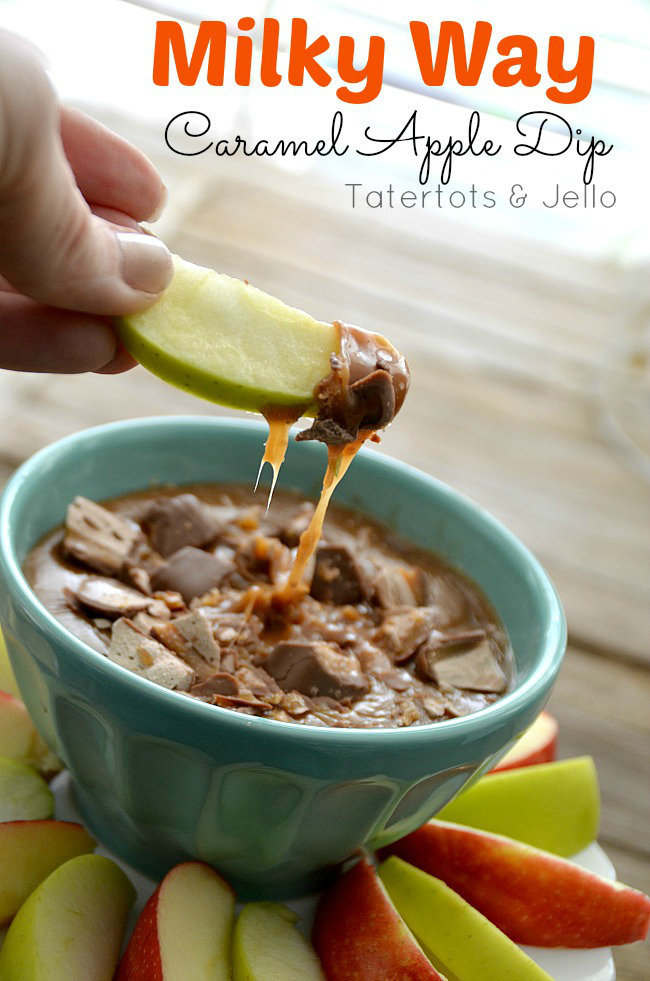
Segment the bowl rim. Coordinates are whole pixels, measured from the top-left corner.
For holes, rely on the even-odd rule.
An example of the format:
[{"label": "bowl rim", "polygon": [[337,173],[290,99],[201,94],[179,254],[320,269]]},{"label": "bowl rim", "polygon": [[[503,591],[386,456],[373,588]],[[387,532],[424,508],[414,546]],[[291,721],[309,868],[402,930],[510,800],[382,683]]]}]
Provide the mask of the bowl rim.
[{"label": "bowl rim", "polygon": [[399,740],[431,738],[433,733],[461,735],[486,724],[492,730],[511,718],[525,705],[544,695],[550,675],[553,680],[559,669],[567,642],[566,620],[559,596],[550,578],[532,552],[499,521],[469,497],[434,477],[394,458],[362,448],[356,462],[367,460],[390,473],[399,474],[433,489],[438,497],[460,502],[464,511],[482,523],[490,534],[497,537],[526,564],[544,601],[545,629],[539,641],[543,646],[535,665],[526,679],[489,706],[465,716],[418,726],[353,728],[319,727],[246,715],[179,695],[121,667],[74,635],[46,608],[28,584],[14,550],[11,517],[24,488],[52,458],[73,451],[87,440],[108,437],[118,438],[135,430],[157,430],[168,427],[178,430],[203,428],[267,433],[265,423],[254,420],[223,417],[175,415],[147,417],[116,421],[78,431],[53,442],[35,453],[19,466],[0,495],[0,569],[14,598],[46,634],[70,648],[96,672],[125,686],[133,695],[160,701],[162,710],[187,712],[199,719],[220,721],[235,729],[258,730],[271,740],[283,735],[321,744],[345,740],[350,749],[366,747],[372,741],[390,742],[399,732]]}]

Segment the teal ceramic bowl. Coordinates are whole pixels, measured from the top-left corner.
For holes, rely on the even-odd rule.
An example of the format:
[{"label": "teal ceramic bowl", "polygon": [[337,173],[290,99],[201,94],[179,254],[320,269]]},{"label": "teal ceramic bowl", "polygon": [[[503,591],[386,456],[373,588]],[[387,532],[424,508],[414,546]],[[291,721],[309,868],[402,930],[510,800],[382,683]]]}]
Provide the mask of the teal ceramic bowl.
[{"label": "teal ceramic bowl", "polygon": [[[253,422],[197,418],[159,418],[114,424],[82,432],[41,450],[17,471],[5,490],[0,507],[0,614],[12,663],[22,694],[40,732],[69,768],[84,820],[100,841],[136,868],[158,879],[175,863],[195,857],[217,866],[243,897],[291,897],[319,888],[345,859],[360,848],[382,846],[418,827],[496,760],[542,709],[558,672],[565,647],[565,621],[554,587],[534,557],[498,522],[452,489],[415,470],[370,451],[361,453],[335,494],[340,502],[376,517],[421,546],[433,548],[483,587],[509,632],[516,659],[517,680],[513,692],[475,715],[417,728],[374,730],[322,729],[246,716],[177,695],[123,670],[70,634],[38,601],[20,571],[25,556],[41,536],[63,520],[68,503],[77,493],[100,500],[161,483],[183,484],[196,481],[254,482],[265,437],[265,428]],[[325,458],[321,445],[292,444],[282,474],[282,484],[315,497],[321,484]]]}]

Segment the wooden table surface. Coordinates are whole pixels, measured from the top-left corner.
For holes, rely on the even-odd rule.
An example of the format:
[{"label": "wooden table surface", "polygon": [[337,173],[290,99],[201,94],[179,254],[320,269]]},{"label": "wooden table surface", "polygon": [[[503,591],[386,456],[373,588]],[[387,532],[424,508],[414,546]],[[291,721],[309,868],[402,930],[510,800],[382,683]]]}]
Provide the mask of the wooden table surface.
[{"label": "wooden table surface", "polygon": [[[379,448],[452,484],[498,517],[537,554],[556,584],[567,610],[570,648],[550,706],[561,723],[561,756],[592,754],[597,764],[604,799],[600,839],[623,881],[650,893],[650,676],[650,537],[650,487],[632,472],[599,433],[598,376],[610,353],[622,279],[615,265],[568,256],[524,240],[516,241],[439,218],[412,214],[408,221],[388,213],[367,217],[350,209],[340,187],[248,162],[197,170],[168,156],[159,162],[171,188],[171,203],[158,231],[173,249],[188,258],[250,281],[325,320],[340,318],[386,332],[407,355],[413,368],[412,394]],[[168,387],[140,368],[121,376],[43,376],[0,372],[0,481],[35,450],[70,432],[115,419],[162,414],[223,412]],[[646,981],[650,976],[649,945],[637,944],[615,952],[619,981]]]}]

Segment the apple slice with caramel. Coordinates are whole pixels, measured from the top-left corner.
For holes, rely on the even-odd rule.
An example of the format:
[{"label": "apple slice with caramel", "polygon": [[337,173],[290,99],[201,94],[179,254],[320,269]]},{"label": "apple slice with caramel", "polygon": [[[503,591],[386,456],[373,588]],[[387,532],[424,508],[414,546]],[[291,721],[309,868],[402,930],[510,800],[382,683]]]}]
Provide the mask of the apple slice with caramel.
[{"label": "apple slice with caramel", "polygon": [[159,300],[147,310],[116,319],[116,327],[125,346],[142,365],[166,381],[210,401],[263,414],[271,427],[261,465],[270,463],[274,472],[271,495],[287,450],[290,426],[302,415],[316,416],[312,429],[299,434],[299,439],[315,439],[328,445],[328,464],[319,505],[303,538],[290,576],[280,594],[281,602],[293,602],[304,593],[303,575],[319,538],[328,501],[362,443],[389,424],[400,409],[407,392],[410,378],[407,362],[384,336],[336,321],[325,324],[244,282],[175,257],[173,279]]},{"label": "apple slice with caramel", "polygon": [[117,327],[125,346],[144,366],[167,382],[208,400],[247,410],[261,411],[269,405],[297,407],[301,412],[314,405],[313,391],[317,383],[329,373],[331,355],[339,353],[340,343],[336,328],[287,305],[247,283],[174,257],[175,274],[169,286],[154,306],[145,311],[119,318]]},{"label": "apple slice with caramel", "polygon": [[[316,415],[326,408],[340,427],[349,421],[358,428],[383,428],[398,410],[408,387],[408,370],[403,359],[383,336],[339,323],[324,323],[245,282],[187,262],[175,255],[173,280],[161,297],[150,309],[116,319],[116,327],[125,346],[143,366],[166,381],[208,400],[236,408],[272,414],[294,421],[302,414]],[[346,442],[352,442],[358,434],[348,428]],[[319,393],[316,388],[328,378],[331,383]],[[347,419],[336,418],[344,411]]]}]

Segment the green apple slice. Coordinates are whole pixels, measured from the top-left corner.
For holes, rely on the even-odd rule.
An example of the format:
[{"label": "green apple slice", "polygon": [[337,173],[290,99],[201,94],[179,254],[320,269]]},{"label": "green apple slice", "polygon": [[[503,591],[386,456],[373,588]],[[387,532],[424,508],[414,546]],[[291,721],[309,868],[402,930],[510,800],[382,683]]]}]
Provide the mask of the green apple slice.
[{"label": "green apple slice", "polygon": [[416,868],[396,857],[390,857],[379,869],[379,875],[398,911],[436,968],[452,981],[552,981],[549,975],[504,934],[440,880]]},{"label": "green apple slice", "polygon": [[20,699],[4,690],[0,690],[0,755],[35,766],[41,774],[49,778],[61,770],[62,765],[42,739],[33,724],[26,707]]},{"label": "green apple slice", "polygon": [[8,930],[0,955],[0,981],[106,981],[114,976],[127,915],[135,897],[135,891],[125,874],[113,861],[98,855],[83,855],[65,862],[41,883],[21,907]]},{"label": "green apple slice", "polygon": [[175,272],[171,283],[156,304],[147,310],[116,319],[116,327],[124,345],[143,366],[165,381],[210,401],[245,410],[260,411],[270,406],[314,408],[313,387],[330,373],[330,356],[340,350],[339,332],[334,325],[321,322],[247,283],[190,263],[174,256]]},{"label": "green apple slice", "polygon": [[0,821],[32,820],[52,817],[54,807],[53,795],[46,782],[31,765],[10,758],[0,757]]},{"label": "green apple slice", "polygon": [[597,837],[600,812],[600,801],[597,774],[593,760],[588,756],[487,774],[442,809],[435,817],[440,820],[459,824],[509,837],[563,857],[568,857],[582,850]]},{"label": "green apple slice", "polygon": [[299,917],[285,905],[267,902],[246,904],[237,921],[233,941],[233,981],[326,981],[317,954],[294,925]]}]

